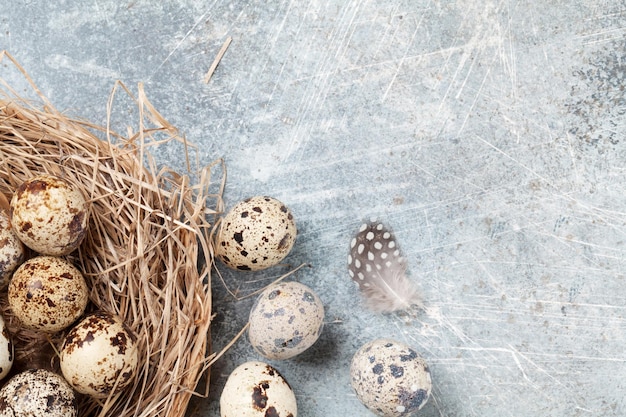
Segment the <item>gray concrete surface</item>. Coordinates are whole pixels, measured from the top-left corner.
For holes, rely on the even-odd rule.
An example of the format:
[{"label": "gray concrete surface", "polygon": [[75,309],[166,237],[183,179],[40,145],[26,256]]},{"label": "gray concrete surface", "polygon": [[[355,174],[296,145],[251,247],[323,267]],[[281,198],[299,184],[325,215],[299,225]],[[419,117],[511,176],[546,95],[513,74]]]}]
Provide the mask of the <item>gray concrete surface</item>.
[{"label": "gray concrete surface", "polygon": [[[228,169],[226,206],[252,195],[269,194],[291,206],[301,231],[289,263],[311,263],[294,278],[316,289],[326,306],[327,322],[319,343],[297,359],[275,363],[296,390],[300,416],[369,416],[350,389],[348,371],[351,356],[361,344],[378,337],[392,337],[410,344],[430,362],[435,390],[422,416],[626,416],[625,313],[626,163],[626,5],[625,1],[389,0],[230,1],[218,0],[125,1],[121,0],[49,1],[8,1],[0,10],[0,48],[10,50],[58,109],[103,124],[108,96],[117,79],[134,89],[142,81],[153,104],[199,148],[198,159],[203,165],[224,156]],[[362,218],[381,217],[392,227],[409,259],[409,273],[422,291],[426,309],[413,316],[372,314],[364,309],[346,271],[347,244]],[[217,351],[244,325],[252,299],[233,301],[216,279],[214,286],[216,322],[212,333]],[[217,401],[226,376],[240,362],[259,358],[243,338],[213,367],[210,399],[191,404],[198,416],[219,416]],[[286,269],[255,275],[239,275],[222,269],[227,285],[243,294],[261,287]],[[179,147],[167,146],[156,152],[158,162],[184,170]],[[201,81],[227,36],[234,39],[209,84]],[[3,64],[0,72],[22,92],[26,84]]]}]

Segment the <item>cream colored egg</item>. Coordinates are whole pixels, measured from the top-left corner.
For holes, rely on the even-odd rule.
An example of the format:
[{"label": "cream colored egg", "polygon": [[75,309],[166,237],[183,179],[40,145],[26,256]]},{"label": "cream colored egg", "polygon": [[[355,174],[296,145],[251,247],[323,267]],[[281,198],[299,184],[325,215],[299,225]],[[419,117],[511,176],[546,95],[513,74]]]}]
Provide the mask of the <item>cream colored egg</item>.
[{"label": "cream colored egg", "polygon": [[324,307],[319,297],[312,289],[305,285],[297,282],[282,282],[269,287],[259,295],[251,310],[249,318],[248,338],[255,350],[268,359],[287,359],[302,353],[316,342],[322,332],[324,316]]},{"label": "cream colored egg", "polygon": [[5,378],[9,373],[12,367],[14,358],[14,348],[11,335],[6,327],[4,319],[0,314],[0,379]]},{"label": "cream colored egg", "polygon": [[79,246],[86,234],[88,221],[88,207],[84,197],[78,188],[67,180],[51,175],[40,175],[26,181],[19,186],[15,192],[11,201],[11,222],[16,234],[24,244],[40,254],[53,255],[57,256],[69,254]]},{"label": "cream colored egg", "polygon": [[72,389],[62,377],[50,371],[42,369],[31,369],[18,374],[11,378],[0,391],[0,417],[14,417],[18,416],[31,417],[74,417],[78,414],[76,406],[75,394]]},{"label": "cream colored egg", "polygon": [[60,353],[60,366],[63,375],[73,388],[80,393],[89,395],[95,398],[105,398],[122,390],[133,382],[137,369],[139,360],[138,355],[137,338],[133,332],[123,321],[119,316],[104,312],[98,312],[87,316],[68,332],[64,340]]},{"label": "cream colored egg", "polygon": [[8,285],[11,275],[18,266],[23,262],[25,255],[25,250],[24,246],[15,233],[11,225],[8,213],[0,208],[0,289],[4,288]]},{"label": "cream colored egg", "polygon": [[23,327],[33,330],[39,330],[47,332],[55,332],[66,328],[78,319],[84,312],[88,302],[88,288],[82,273],[68,261],[62,258],[51,256],[38,256],[28,260],[18,267],[14,273],[8,288],[8,299],[13,315],[19,319]]},{"label": "cream colored egg", "polygon": [[262,270],[278,264],[287,256],[295,243],[297,232],[295,221],[291,212],[285,205],[278,200],[268,196],[256,196],[240,202],[227,213],[222,220],[217,239],[216,254],[225,265],[233,269],[251,271]]},{"label": "cream colored egg", "polygon": [[272,366],[262,362],[250,361],[239,366],[229,375],[220,398],[220,417],[268,417],[272,416],[289,417],[297,417],[297,404],[293,390],[281,374]]},{"label": "cream colored egg", "polygon": [[357,351],[353,357],[350,370],[351,384],[358,398],[367,408],[378,416],[387,417],[398,417],[411,415],[423,407],[429,398],[432,388],[430,371],[425,360],[418,355],[416,351],[403,343],[388,339],[376,339],[366,344]]}]

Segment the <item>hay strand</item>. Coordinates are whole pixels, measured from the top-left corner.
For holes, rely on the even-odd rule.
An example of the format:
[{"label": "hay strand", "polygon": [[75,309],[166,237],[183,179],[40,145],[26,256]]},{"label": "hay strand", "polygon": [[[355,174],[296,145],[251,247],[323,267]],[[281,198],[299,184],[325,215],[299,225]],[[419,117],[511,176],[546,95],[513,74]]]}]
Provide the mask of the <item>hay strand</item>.
[{"label": "hay strand", "polygon": [[[155,146],[178,141],[188,156],[189,144],[150,103],[141,84],[136,97],[121,83],[115,84],[107,106],[107,125],[103,127],[69,117],[55,109],[38,89],[24,70],[7,52],[1,52],[0,61],[6,60],[22,74],[40,100],[38,105],[22,98],[0,76],[0,193],[9,198],[20,183],[38,173],[49,173],[66,178],[80,188],[90,203],[89,233],[78,250],[69,257],[83,272],[91,289],[90,298],[93,307],[119,314],[138,335],[141,363],[136,380],[130,388],[99,402],[83,397],[79,398],[79,416],[146,416],[183,416],[196,387],[214,357],[210,353],[212,243],[210,239],[215,217],[222,209],[221,195],[225,181],[223,160],[193,172],[199,179],[193,185],[189,175],[181,175],[166,167],[159,169],[150,152]],[[6,307],[5,296],[0,296],[4,311],[15,340],[17,366],[24,368],[33,366],[59,368],[56,352],[64,333],[47,336],[20,329]],[[139,114],[138,127],[122,135],[110,129],[116,93],[120,91],[135,104]]]},{"label": "hay strand", "polygon": [[218,66],[226,52],[232,41],[232,37],[227,37],[215,58],[209,69],[205,75],[204,80],[203,80],[205,84],[208,84]]}]

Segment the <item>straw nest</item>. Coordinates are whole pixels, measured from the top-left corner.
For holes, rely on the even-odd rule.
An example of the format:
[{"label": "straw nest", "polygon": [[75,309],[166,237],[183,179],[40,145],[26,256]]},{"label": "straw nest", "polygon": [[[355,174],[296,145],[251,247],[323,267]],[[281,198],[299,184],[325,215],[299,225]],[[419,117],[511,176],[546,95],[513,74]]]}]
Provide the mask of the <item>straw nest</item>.
[{"label": "straw nest", "polygon": [[[9,197],[22,181],[39,173],[51,173],[68,179],[79,187],[90,203],[89,233],[78,250],[68,257],[83,271],[90,288],[91,309],[100,309],[119,314],[139,337],[140,365],[136,379],[130,388],[101,401],[78,397],[79,416],[183,416],[191,396],[214,358],[210,353],[212,236],[214,215],[220,213],[224,176],[216,183],[211,181],[211,172],[223,172],[221,161],[192,173],[197,182],[192,185],[189,176],[179,174],[168,168],[158,168],[150,153],[151,148],[169,141],[180,141],[187,151],[187,146],[177,131],[149,103],[140,85],[136,99],[122,84],[116,84],[109,103],[109,116],[115,91],[122,92],[132,100],[139,115],[138,128],[121,135],[108,128],[73,119],[55,109],[38,91],[21,67],[7,53],[0,53],[0,62],[4,59],[17,68],[39,96],[39,106],[21,99],[0,76],[0,102],[0,194]],[[64,333],[45,335],[21,329],[6,306],[6,294],[0,294],[3,310],[14,340],[16,370],[33,367],[58,368],[57,350]]]}]

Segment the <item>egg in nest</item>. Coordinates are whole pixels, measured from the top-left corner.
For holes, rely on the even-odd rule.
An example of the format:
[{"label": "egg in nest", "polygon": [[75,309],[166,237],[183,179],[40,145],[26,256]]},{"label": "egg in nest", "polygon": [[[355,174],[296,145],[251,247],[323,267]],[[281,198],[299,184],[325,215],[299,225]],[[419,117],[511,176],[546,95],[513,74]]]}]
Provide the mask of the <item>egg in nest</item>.
[{"label": "egg in nest", "polygon": [[25,257],[25,248],[15,233],[9,218],[8,212],[0,209],[0,288],[6,288],[13,272],[23,261]]},{"label": "egg in nest", "polygon": [[53,175],[43,174],[24,181],[16,190],[10,203],[10,211],[11,223],[19,239],[28,247],[41,254],[59,256],[69,254],[79,246],[86,234],[88,222],[88,205],[80,190],[73,184],[67,180]]},{"label": "egg in nest", "polygon": [[139,363],[139,356],[136,335],[123,321],[119,316],[106,312],[101,311],[89,315],[84,318],[69,331],[65,338],[59,355],[62,374],[74,389],[82,394],[86,394],[94,398],[105,398],[111,394],[121,391],[133,382]]},{"label": "egg in nest", "polygon": [[38,417],[74,417],[78,415],[74,391],[60,375],[44,369],[31,369],[13,376],[0,391],[0,417],[13,417],[17,416]]},{"label": "egg in nest", "polygon": [[55,332],[66,328],[79,318],[85,311],[88,301],[88,290],[86,282],[81,272],[67,260],[53,256],[41,255],[28,260],[18,267],[14,273],[8,288],[8,299],[13,315],[19,319],[23,327],[33,330],[38,330],[48,332]]}]

